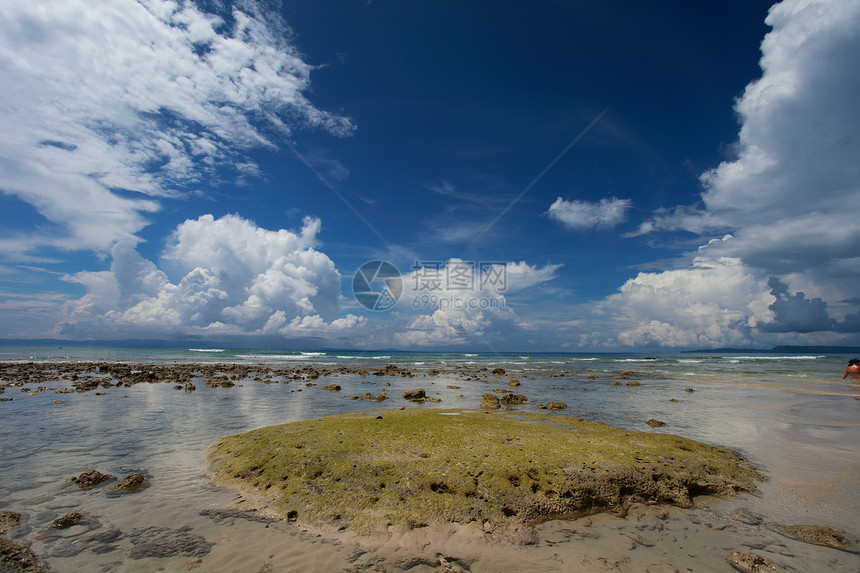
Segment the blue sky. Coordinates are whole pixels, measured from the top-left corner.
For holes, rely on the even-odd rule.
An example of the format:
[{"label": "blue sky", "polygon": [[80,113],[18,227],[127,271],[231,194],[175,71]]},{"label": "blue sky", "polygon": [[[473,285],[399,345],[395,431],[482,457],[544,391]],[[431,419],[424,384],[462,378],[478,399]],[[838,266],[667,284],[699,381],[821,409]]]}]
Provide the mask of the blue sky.
[{"label": "blue sky", "polygon": [[[0,10],[0,338],[207,340],[216,343],[285,347],[598,351],[860,343],[860,228],[849,214],[860,212],[860,3],[843,1],[595,3],[569,2],[293,2],[8,0]],[[389,261],[402,274],[399,302],[383,311],[368,310],[353,295],[353,277],[363,263]],[[381,291],[394,283],[376,280],[371,288]]]}]

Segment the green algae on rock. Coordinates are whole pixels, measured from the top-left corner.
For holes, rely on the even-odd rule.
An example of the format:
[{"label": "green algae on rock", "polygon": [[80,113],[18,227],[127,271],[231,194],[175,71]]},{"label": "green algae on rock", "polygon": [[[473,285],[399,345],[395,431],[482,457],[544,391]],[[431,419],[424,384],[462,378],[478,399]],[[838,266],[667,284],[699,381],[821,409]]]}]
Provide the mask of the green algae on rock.
[{"label": "green algae on rock", "polygon": [[727,496],[755,490],[754,481],[759,477],[754,467],[736,453],[672,435],[629,431],[582,419],[533,413],[410,409],[338,415],[264,428],[224,438],[209,447],[206,472],[215,485],[239,490],[250,505],[279,517],[308,524],[345,526],[361,534],[384,532],[388,527],[409,528],[447,522],[512,525],[602,510],[623,513],[632,502],[667,503],[689,508],[695,495]]}]

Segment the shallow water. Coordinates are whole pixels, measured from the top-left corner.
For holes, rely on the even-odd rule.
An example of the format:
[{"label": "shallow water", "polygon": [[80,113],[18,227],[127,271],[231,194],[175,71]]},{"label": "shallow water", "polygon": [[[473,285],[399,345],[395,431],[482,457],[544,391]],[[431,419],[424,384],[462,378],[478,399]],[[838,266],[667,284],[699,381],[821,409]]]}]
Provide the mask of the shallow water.
[{"label": "shallow water", "polygon": [[[860,400],[854,400],[839,378],[847,358],[810,356],[662,355],[653,360],[637,355],[507,355],[455,354],[198,352],[185,349],[143,350],[17,347],[0,349],[0,359],[29,361],[98,360],[262,363],[282,367],[296,363],[377,366],[393,363],[419,373],[435,367],[448,373],[410,378],[345,375],[315,380],[320,385],[336,382],[344,388],[336,394],[300,382],[269,384],[247,380],[230,389],[203,387],[189,395],[166,384],[143,384],[88,393],[30,395],[14,387],[6,388],[0,408],[0,505],[27,515],[26,527],[12,535],[27,542],[58,571],[87,570],[125,571],[146,570],[155,563],[170,570],[182,570],[188,557],[131,559],[129,533],[144,527],[190,528],[191,532],[217,544],[241,535],[243,525],[200,516],[200,509],[226,509],[236,496],[211,487],[203,474],[206,447],[222,436],[264,426],[347,412],[399,407],[444,408],[477,407],[483,393],[508,386],[508,377],[466,382],[452,373],[456,364],[477,368],[502,366],[522,383],[513,391],[527,395],[530,401],[517,409],[534,412],[539,402],[563,399],[569,407],[560,414],[583,417],[634,430],[667,432],[740,451],[768,476],[758,492],[718,504],[724,513],[740,508],[776,523],[809,523],[839,527],[856,539],[860,526]],[[147,476],[150,485],[136,494],[117,494],[110,484],[85,493],[64,481],[90,467],[122,477],[137,470]],[[74,509],[87,516],[86,523],[66,530],[50,530],[50,521]],[[442,402],[416,405],[400,399],[402,392],[419,387]],[[121,530],[125,536],[110,543],[86,543],[94,532]],[[347,398],[368,391],[377,395],[384,387],[390,399],[382,404]],[[344,568],[335,551],[324,567]],[[667,423],[655,431],[644,423],[651,417]],[[54,389],[68,383],[46,384]],[[247,570],[240,567],[210,570]],[[626,386],[633,379],[641,386]]]}]

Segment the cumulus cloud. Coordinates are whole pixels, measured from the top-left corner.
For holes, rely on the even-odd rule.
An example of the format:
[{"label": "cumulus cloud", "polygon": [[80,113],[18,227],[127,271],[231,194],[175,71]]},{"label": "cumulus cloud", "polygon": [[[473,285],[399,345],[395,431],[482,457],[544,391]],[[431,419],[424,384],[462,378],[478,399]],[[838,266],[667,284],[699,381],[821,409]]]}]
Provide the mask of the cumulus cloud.
[{"label": "cumulus cloud", "polygon": [[[761,78],[749,84],[735,106],[741,124],[736,158],[722,163],[700,176],[704,188],[701,205],[662,209],[639,227],[639,233],[682,230],[699,234],[732,232],[730,240],[711,241],[699,249],[698,257],[741,261],[744,268],[758,276],[772,278],[769,285],[760,281],[758,287],[774,301],[770,309],[774,319],[760,323],[760,331],[774,333],[803,333],[846,328],[832,316],[847,316],[860,311],[856,302],[850,302],[860,280],[856,249],[860,242],[860,226],[853,224],[853,213],[860,212],[860,109],[855,98],[860,88],[860,3],[828,0],[786,0],[772,7],[766,21],[773,28],[762,41]],[[737,304],[720,305],[721,311],[741,311]],[[756,316],[746,311],[748,321]]]},{"label": "cumulus cloud", "polygon": [[776,300],[769,308],[774,313],[774,320],[759,326],[764,332],[802,332],[831,331],[837,328],[836,322],[829,316],[826,303],[820,298],[813,298],[807,299],[804,292],[789,293],[788,286],[775,277],[771,277],[768,282],[772,294]]},{"label": "cumulus cloud", "polygon": [[566,200],[559,197],[552,204],[547,212],[550,217],[560,222],[569,228],[578,230],[599,229],[606,229],[611,228],[624,221],[631,204],[630,199],[619,199],[614,197],[602,199],[598,202],[592,202],[576,200]]},{"label": "cumulus cloud", "polygon": [[595,315],[612,317],[603,324],[610,329],[617,328],[609,343],[630,346],[707,347],[749,343],[751,331],[761,322],[770,320],[772,315],[769,306],[774,299],[764,287],[766,283],[738,259],[724,258],[713,260],[697,256],[690,267],[660,272],[641,272],[622,286],[619,291],[602,302],[595,311]]},{"label": "cumulus cloud", "polygon": [[423,266],[404,276],[404,292],[398,307],[407,321],[406,326],[394,334],[394,343],[405,346],[449,346],[502,343],[516,338],[515,334],[526,327],[510,305],[507,295],[553,280],[560,265],[533,266],[522,261],[518,263],[510,262],[475,267],[474,263],[455,258],[438,267]]},{"label": "cumulus cloud", "polygon": [[267,12],[252,0],[219,14],[206,12],[190,1],[166,2],[159,0],[8,0],[0,3],[0,156],[0,190],[30,204],[63,231],[24,237],[6,237],[2,245],[7,253],[48,245],[62,248],[108,250],[117,241],[133,241],[164,197],[181,195],[207,179],[216,180],[219,167],[229,167],[241,178],[259,171],[244,151],[260,146],[272,148],[294,128],[313,127],[346,136],[354,128],[348,119],[316,109],[305,96],[311,70],[289,42],[289,31],[276,13]]},{"label": "cumulus cloud", "polygon": [[[67,280],[83,285],[88,291],[83,297],[66,305],[67,321],[60,327],[60,334],[87,337],[123,334],[130,335],[246,334],[330,336],[351,331],[366,324],[366,319],[351,314],[337,318],[341,305],[340,276],[331,258],[314,248],[321,221],[307,217],[300,231],[266,230],[234,214],[217,219],[210,214],[186,221],[174,232],[162,259],[166,271],[140,255],[128,241],[113,246],[111,270],[96,272],[81,272],[68,276]],[[169,279],[170,271],[178,276],[178,281]]]}]

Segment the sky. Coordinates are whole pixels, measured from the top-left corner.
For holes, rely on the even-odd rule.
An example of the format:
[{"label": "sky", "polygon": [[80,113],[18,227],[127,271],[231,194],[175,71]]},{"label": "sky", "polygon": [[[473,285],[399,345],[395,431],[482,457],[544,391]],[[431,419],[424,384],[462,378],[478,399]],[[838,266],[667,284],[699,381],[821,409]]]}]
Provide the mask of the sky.
[{"label": "sky", "polygon": [[370,349],[576,352],[860,344],[860,0],[590,2],[261,0],[4,0],[0,13],[0,339],[154,340],[293,349]]}]

